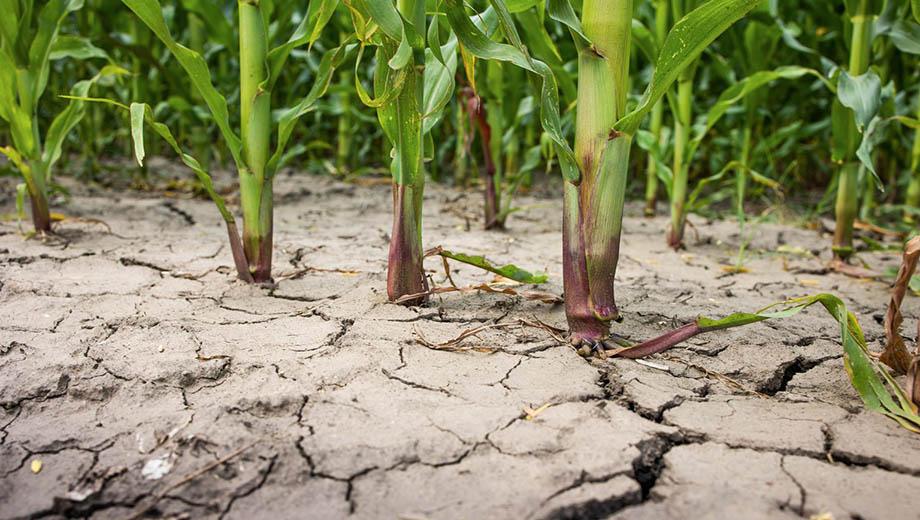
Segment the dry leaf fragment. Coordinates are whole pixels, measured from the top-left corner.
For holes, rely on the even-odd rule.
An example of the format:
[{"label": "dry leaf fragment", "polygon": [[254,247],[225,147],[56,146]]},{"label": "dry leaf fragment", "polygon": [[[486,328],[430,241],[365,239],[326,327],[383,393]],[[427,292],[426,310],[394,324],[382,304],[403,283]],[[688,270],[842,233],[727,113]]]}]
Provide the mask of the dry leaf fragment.
[{"label": "dry leaf fragment", "polygon": [[[906,245],[901,266],[893,288],[891,297],[884,322],[886,338],[886,347],[880,358],[882,362],[889,366],[898,374],[907,374],[914,360],[908,351],[904,341],[899,332],[903,319],[900,309],[909,285],[910,280],[920,261],[920,235],[909,241]],[[920,400],[920,396],[914,395],[915,401]],[[911,393],[911,385],[906,389]],[[920,351],[918,355],[913,357],[920,357]]]},{"label": "dry leaf fragment", "polygon": [[551,403],[547,403],[535,409],[526,406],[523,410],[525,414],[525,420],[530,421],[534,419],[543,412],[551,406]]}]

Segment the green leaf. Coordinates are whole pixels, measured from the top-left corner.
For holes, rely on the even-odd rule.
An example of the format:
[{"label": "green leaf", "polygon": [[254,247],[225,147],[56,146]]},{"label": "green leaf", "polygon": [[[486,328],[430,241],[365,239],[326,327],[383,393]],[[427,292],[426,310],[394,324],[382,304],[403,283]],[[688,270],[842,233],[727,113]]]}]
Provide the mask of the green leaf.
[{"label": "green leaf", "polygon": [[180,44],[174,40],[163,17],[162,6],[158,0],[122,0],[168,48],[186,72],[194,87],[204,100],[210,111],[238,168],[242,168],[241,152],[242,146],[240,139],[230,127],[227,101],[216,89],[212,84],[210,72],[204,59],[200,54]]},{"label": "green leaf", "polygon": [[339,0],[313,0],[310,4],[306,15],[287,42],[271,50],[268,56],[270,75],[267,89],[272,90],[291,52],[296,48],[308,43],[312,45],[319,37],[335,11]]},{"label": "green leaf", "polygon": [[638,106],[616,123],[615,129],[633,136],[645,117],[659,100],[663,97],[682,72],[695,61],[706,47],[733,24],[761,2],[761,0],[710,0],[679,20],[670,31],[661,47],[652,79]]},{"label": "green leaf", "polygon": [[[210,175],[194,157],[184,152],[167,126],[156,120],[152,108],[146,104],[133,103],[130,107],[116,101],[104,98],[81,97],[77,100],[107,104],[129,112],[132,121],[131,130],[134,144],[143,143],[144,125],[137,124],[137,117],[143,108],[143,120],[177,153],[184,164],[193,170],[202,187],[216,205],[225,222],[235,225],[235,219],[226,206],[224,199],[216,192]],[[144,156],[143,152],[135,151],[135,157],[142,161]]]},{"label": "green leaf", "polygon": [[450,39],[441,49],[441,54],[446,56],[446,63],[443,63],[436,58],[433,49],[426,50],[426,62],[424,74],[423,133],[428,134],[440,119],[444,109],[453,97],[456,72],[458,63],[457,50],[458,42],[455,36],[451,35]]},{"label": "green leaf", "polygon": [[82,8],[84,4],[83,0],[49,0],[41,10],[38,17],[38,26],[33,40],[29,48],[29,75],[33,80],[30,90],[33,99],[38,100],[44,92],[47,84],[50,57],[51,51],[57,38],[61,25],[68,14]]},{"label": "green leaf", "polygon": [[547,9],[547,14],[553,19],[565,25],[571,32],[578,48],[585,46],[591,45],[590,39],[584,34],[582,26],[571,5],[569,0],[548,0]]},{"label": "green leaf", "polygon": [[891,41],[900,51],[915,55],[920,54],[920,24],[909,21],[901,20],[897,20],[893,25],[887,34]]},{"label": "green leaf", "polygon": [[521,283],[532,284],[540,284],[544,283],[548,280],[548,276],[544,273],[534,274],[512,264],[508,264],[500,267],[495,266],[484,257],[471,255],[444,250],[441,250],[436,253],[443,257],[458,261],[485,270]]},{"label": "green leaf", "polygon": [[881,104],[881,80],[875,72],[871,71],[855,77],[845,71],[841,71],[838,81],[837,88],[838,97],[842,105],[853,110],[858,130],[863,133],[874,117],[878,114]]},{"label": "green leaf", "polygon": [[659,54],[659,49],[654,35],[639,19],[632,19],[632,41],[647,60],[651,63],[655,63]]},{"label": "green leaf", "polygon": [[285,110],[278,120],[278,135],[276,148],[266,167],[267,174],[270,178],[276,172],[279,165],[283,160],[285,148],[290,138],[296,123],[302,116],[312,110],[319,98],[323,96],[330,85],[333,72],[345,59],[355,45],[347,43],[330,50],[324,54],[317,71],[311,90],[294,106]]},{"label": "green leaf", "polygon": [[915,20],[920,24],[920,0],[911,0],[910,2],[911,6],[911,10]]},{"label": "green leaf", "polygon": [[130,106],[130,119],[132,140],[134,145],[135,157],[139,165],[142,166],[145,156],[144,131],[144,127],[146,112],[146,105],[141,103],[132,103]]},{"label": "green leaf", "polygon": [[82,60],[93,58],[109,59],[108,55],[105,51],[94,45],[89,39],[76,36],[66,36],[59,36],[53,43],[49,56],[49,60],[57,60],[67,58],[72,58]]},{"label": "green leaf", "polygon": [[44,147],[41,160],[45,174],[50,177],[54,166],[61,156],[64,142],[67,136],[76,125],[81,121],[85,114],[85,106],[83,102],[74,98],[87,96],[90,88],[100,80],[106,77],[116,75],[126,75],[130,72],[117,66],[105,66],[93,79],[80,81],[71,88],[70,95],[73,96],[66,107],[53,120],[46,133]]},{"label": "green leaf", "polygon": [[821,80],[823,84],[833,91],[833,85],[819,72],[813,69],[797,66],[784,66],[776,69],[756,72],[732,85],[724,91],[706,115],[706,123],[702,130],[697,133],[689,145],[687,154],[691,161],[702,141],[717,123],[732,106],[759,89],[779,79],[799,79],[807,75],[813,76]]},{"label": "green leaf", "polygon": [[[481,59],[509,62],[517,66],[534,73],[542,78],[541,95],[541,123],[546,133],[553,142],[559,156],[563,175],[569,182],[576,183],[580,181],[580,173],[572,150],[563,133],[559,109],[559,100],[556,79],[550,68],[543,62],[533,59],[520,49],[513,46],[492,41],[474,24],[466,14],[462,0],[445,0],[445,10],[449,23],[466,51]],[[506,35],[517,35],[516,28],[512,25],[502,25]],[[493,0],[493,5],[501,8],[505,4],[500,0]],[[499,16],[500,21],[507,20],[508,16]]]}]

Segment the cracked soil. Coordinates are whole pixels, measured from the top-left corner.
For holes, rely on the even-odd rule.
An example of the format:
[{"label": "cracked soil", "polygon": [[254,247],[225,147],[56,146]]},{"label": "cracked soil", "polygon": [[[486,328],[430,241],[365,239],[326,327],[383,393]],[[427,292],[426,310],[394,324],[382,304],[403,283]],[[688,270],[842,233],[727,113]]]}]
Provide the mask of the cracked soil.
[{"label": "cracked soil", "polygon": [[[444,294],[420,309],[386,304],[385,265],[389,226],[389,186],[362,187],[301,175],[277,179],[275,288],[249,287],[235,280],[220,217],[210,202],[78,189],[61,210],[71,216],[104,219],[113,232],[92,221],[64,221],[51,241],[24,240],[13,221],[0,225],[0,518],[493,518],[801,518],[830,512],[835,519],[920,519],[920,438],[865,410],[844,373],[837,324],[816,308],[792,318],[699,337],[643,364],[628,360],[586,361],[542,330],[518,325],[485,329],[454,352],[432,349],[417,341],[419,331],[432,344],[447,341],[476,326],[535,319],[563,329],[563,308],[497,294]],[[615,330],[637,340],[703,315],[718,316],[824,290],[840,294],[860,319],[872,348],[879,348],[888,286],[822,272],[827,238],[813,231],[775,224],[757,225],[746,274],[730,275],[722,270],[740,241],[735,223],[695,220],[698,242],[679,254],[664,246],[665,218],[644,219],[633,206],[625,224],[617,291],[625,319]],[[537,289],[561,295],[561,200],[521,198],[529,210],[514,215],[508,232],[484,232],[477,223],[480,196],[433,185],[426,194],[424,242],[549,272],[550,282]],[[452,263],[457,284],[489,282],[492,276]],[[920,310],[917,298],[907,299],[905,323],[916,323]],[[439,260],[426,264],[436,285],[447,284]],[[897,253],[872,255],[878,266],[897,265]],[[802,255],[776,254],[779,245]]]}]

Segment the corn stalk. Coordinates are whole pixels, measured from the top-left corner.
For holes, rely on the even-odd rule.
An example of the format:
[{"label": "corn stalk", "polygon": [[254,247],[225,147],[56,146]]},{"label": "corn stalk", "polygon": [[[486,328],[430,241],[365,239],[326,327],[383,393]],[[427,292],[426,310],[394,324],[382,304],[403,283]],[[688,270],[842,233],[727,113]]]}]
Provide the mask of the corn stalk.
[{"label": "corn stalk", "polygon": [[[153,111],[148,105],[136,103],[128,107],[119,103],[112,103],[131,112],[131,124],[137,161],[144,164],[143,131],[145,122],[154,129],[195,173],[205,190],[215,203],[226,225],[235,266],[240,279],[252,283],[271,283],[273,232],[273,177],[285,160],[284,152],[298,119],[311,110],[328,88],[334,68],[343,61],[349,48],[347,42],[325,53],[310,92],[294,105],[280,110],[277,122],[272,119],[272,91],[291,52],[298,47],[315,42],[337,6],[337,0],[315,0],[311,2],[302,21],[287,41],[272,49],[268,36],[268,14],[259,0],[238,0],[240,80],[240,127],[238,135],[231,127],[227,99],[214,87],[208,65],[201,54],[181,44],[174,39],[163,15],[163,8],[158,0],[122,0],[144,24],[163,42],[185,71],[195,91],[205,103],[235,163],[239,179],[240,199],[243,218],[243,233],[239,234],[235,218],[213,186],[210,175],[197,159],[185,153],[167,127],[155,119]],[[204,16],[203,22],[214,27],[229,27],[221,11],[205,4],[197,14]],[[272,133],[276,136],[272,148]]]},{"label": "corn stalk", "polygon": [[[838,177],[838,184],[835,211],[836,220],[833,244],[833,251],[836,259],[845,260],[853,254],[853,237],[854,223],[858,212],[859,178],[860,164],[855,154],[860,145],[862,128],[858,126],[857,116],[838,99],[834,101],[833,113],[834,125],[835,157],[841,164]],[[845,78],[861,78],[869,71],[874,19],[873,0],[847,0],[847,8],[852,28],[849,65]]]},{"label": "corn stalk", "polygon": [[[422,210],[425,181],[424,159],[425,153],[425,137],[437,121],[453,91],[453,78],[456,62],[444,57],[456,52],[455,39],[442,46],[437,18],[433,20],[432,30],[428,32],[424,0],[350,0],[346,2],[350,9],[357,36],[362,46],[356,63],[355,84],[360,98],[367,105],[377,109],[378,119],[392,148],[391,159],[393,220],[388,257],[387,291],[390,301],[408,305],[419,305],[427,299],[428,285],[423,266]],[[377,47],[373,98],[365,91],[360,78],[361,57],[365,46]],[[375,23],[379,31],[370,29]]]}]

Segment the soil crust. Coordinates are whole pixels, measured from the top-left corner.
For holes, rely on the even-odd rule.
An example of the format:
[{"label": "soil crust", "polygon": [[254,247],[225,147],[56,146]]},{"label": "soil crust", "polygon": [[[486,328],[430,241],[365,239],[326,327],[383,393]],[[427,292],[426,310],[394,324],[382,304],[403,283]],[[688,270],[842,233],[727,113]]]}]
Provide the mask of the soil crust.
[{"label": "soil crust", "polygon": [[[843,372],[838,324],[816,307],[794,318],[703,336],[647,361],[586,361],[532,323],[566,326],[562,307],[505,295],[473,293],[435,295],[425,307],[409,308],[386,303],[386,260],[390,226],[390,187],[349,185],[322,178],[284,175],[277,180],[274,287],[251,287],[236,280],[222,222],[209,201],[73,188],[73,197],[55,209],[72,218],[56,224],[57,237],[24,240],[13,221],[0,226],[0,518],[52,517],[287,518],[799,518],[831,512],[834,518],[917,518],[915,494],[920,487],[920,439],[880,415],[866,412]],[[617,292],[624,321],[614,329],[628,338],[643,339],[703,315],[715,317],[825,290],[840,295],[857,314],[872,348],[880,349],[889,287],[826,272],[828,234],[773,223],[753,226],[746,274],[725,271],[741,240],[736,223],[694,218],[687,251],[674,252],[665,244],[666,217],[644,219],[637,204],[626,216]],[[425,243],[548,272],[551,281],[535,290],[561,295],[561,199],[522,199],[505,232],[481,231],[481,194],[430,186],[425,197]],[[452,263],[452,278],[459,286],[493,281],[491,275]],[[477,327],[494,324],[449,351],[430,348]],[[875,269],[897,265],[898,253],[863,254]],[[434,286],[448,286],[440,260],[428,259],[426,266]],[[920,310],[917,298],[907,298],[904,323],[916,323]]]}]

